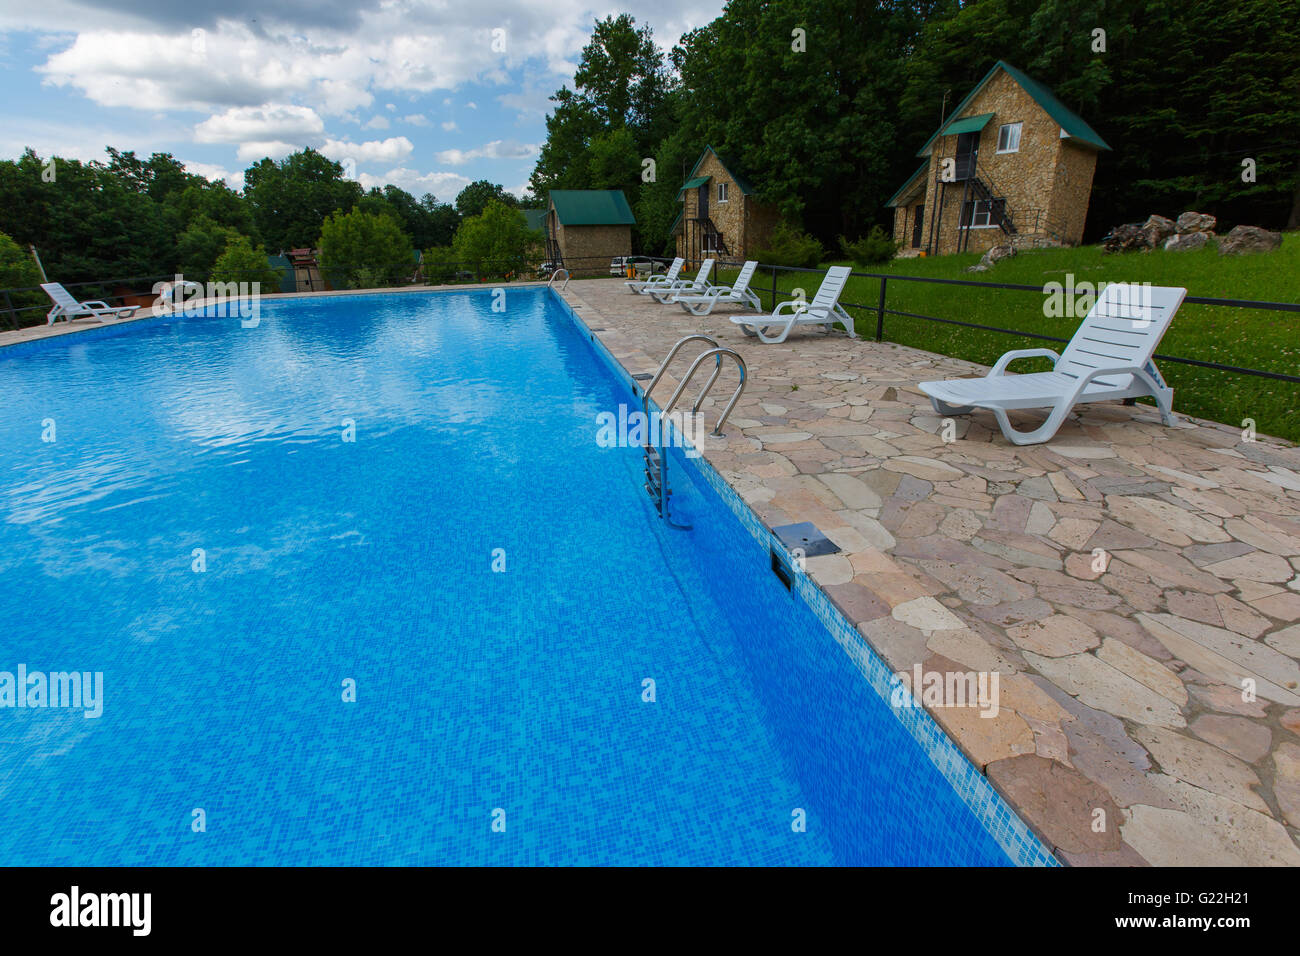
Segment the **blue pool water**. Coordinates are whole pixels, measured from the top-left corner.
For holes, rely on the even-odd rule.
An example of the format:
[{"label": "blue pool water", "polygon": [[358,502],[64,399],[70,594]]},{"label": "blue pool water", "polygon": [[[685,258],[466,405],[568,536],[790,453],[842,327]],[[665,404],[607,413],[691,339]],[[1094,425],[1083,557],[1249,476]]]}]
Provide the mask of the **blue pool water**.
[{"label": "blue pool water", "polygon": [[[0,864],[1006,864],[1009,858],[807,605],[771,574],[768,556],[694,464],[675,459],[678,509],[695,530],[666,530],[643,493],[638,451],[597,446],[596,414],[636,400],[548,291],[515,289],[498,314],[487,291],[322,298],[265,304],[257,329],[223,317],[162,320],[0,351],[0,670],[103,672],[103,716],[56,708],[0,708]],[[356,702],[344,702],[344,681],[355,681]],[[656,701],[642,700],[645,680],[655,681]]]}]

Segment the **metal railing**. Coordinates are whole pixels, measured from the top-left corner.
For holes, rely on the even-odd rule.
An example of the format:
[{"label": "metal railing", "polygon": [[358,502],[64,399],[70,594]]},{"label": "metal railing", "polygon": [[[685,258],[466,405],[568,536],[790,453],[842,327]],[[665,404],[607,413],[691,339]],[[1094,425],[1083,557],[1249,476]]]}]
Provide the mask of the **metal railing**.
[{"label": "metal railing", "polygon": [[[845,308],[865,311],[875,317],[874,339],[878,342],[885,340],[887,315],[1057,343],[1068,343],[1069,339],[1037,332],[1014,329],[890,308],[888,301],[889,283],[903,282],[1035,293],[1040,297],[1045,293],[1042,286],[863,272],[853,271],[848,278],[879,280],[878,302],[871,304],[840,301]],[[1300,376],[1272,371],[1159,353],[1153,357],[1161,361],[1299,384]],[[1300,314],[1300,304],[1197,296],[1188,295],[1183,304]],[[761,290],[751,283],[751,288],[769,294],[774,308],[778,301],[797,297],[778,288],[778,273],[785,272],[824,275],[824,269],[771,265],[763,265],[759,267],[771,273],[770,289]],[[715,268],[741,268],[743,262],[716,262]]]}]

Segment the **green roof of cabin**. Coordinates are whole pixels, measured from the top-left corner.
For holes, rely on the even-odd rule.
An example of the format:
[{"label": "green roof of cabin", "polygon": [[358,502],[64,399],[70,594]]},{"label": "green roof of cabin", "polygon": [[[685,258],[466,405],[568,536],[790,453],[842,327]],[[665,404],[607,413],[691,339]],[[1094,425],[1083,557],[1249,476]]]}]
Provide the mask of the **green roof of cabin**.
[{"label": "green roof of cabin", "polygon": [[[999,60],[952,112],[952,117],[930,137],[916,155],[924,156],[938,136],[972,131],[985,125],[992,114],[976,117],[961,117],[962,112],[999,69],[1008,74],[1061,128],[1069,138],[1101,150],[1110,150],[1109,145],[1080,117],[1061,103],[1049,89],[1017,68]],[[958,125],[969,121],[984,120],[972,128],[953,129]]]},{"label": "green roof of cabin", "polygon": [[[740,190],[743,195],[751,195],[753,190],[749,182],[734,171],[733,165],[728,163],[719,153],[707,144],[690,173],[689,181],[682,187],[683,189],[699,185],[706,181],[708,177],[695,178],[699,168],[708,154],[712,153]],[[682,195],[679,191],[678,198]]]},{"label": "green roof of cabin", "polygon": [[545,222],[548,212],[546,209],[523,209],[528,228],[532,230],[538,230],[545,231]]},{"label": "green roof of cabin", "polygon": [[552,190],[550,194],[550,202],[554,206],[560,223],[565,226],[584,225],[635,225],[635,219],[622,190]]}]

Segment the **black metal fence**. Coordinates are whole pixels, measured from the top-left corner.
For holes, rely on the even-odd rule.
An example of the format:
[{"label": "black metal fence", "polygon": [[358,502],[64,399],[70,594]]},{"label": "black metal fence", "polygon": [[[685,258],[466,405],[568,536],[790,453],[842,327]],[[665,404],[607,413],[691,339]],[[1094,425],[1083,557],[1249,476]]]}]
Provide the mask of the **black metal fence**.
[{"label": "black metal fence", "polygon": [[[1036,293],[1040,298],[1044,293],[1043,286],[910,276],[852,271],[849,278],[873,279],[879,281],[879,294],[875,304],[840,301],[845,310],[860,310],[875,318],[874,340],[878,342],[885,340],[887,316],[895,316],[1062,344],[1068,343],[1069,339],[1035,332],[1007,328],[890,308],[888,300],[889,283],[907,282]],[[1265,378],[1283,382],[1300,383],[1300,376],[1158,353],[1154,357],[1161,361]],[[1187,296],[1183,303],[1208,306],[1300,314],[1300,304],[1194,296]],[[785,272],[825,275],[824,269],[769,265],[761,265],[760,269],[771,274],[770,289],[763,290],[751,282],[752,289],[770,294],[773,307],[779,301],[796,297],[779,289],[778,273]],[[744,263],[727,261],[715,263],[715,268],[739,269]]]},{"label": "black metal fence", "polygon": [[[633,256],[594,256],[566,259],[562,264],[543,260],[505,260],[469,262],[425,262],[412,281],[398,284],[479,284],[492,281],[526,281],[546,279],[558,268],[566,268],[573,279],[624,275],[628,268],[657,269],[670,260],[663,257]],[[877,280],[880,286],[876,303],[840,302],[848,310],[859,310],[875,318],[874,339],[884,341],[888,315],[1061,344],[1069,342],[1068,338],[889,308],[889,283],[915,283],[1044,294],[1042,286],[852,271],[849,278]],[[1157,360],[1292,383],[1300,383],[1300,376],[1191,358],[1156,353]],[[1194,296],[1187,296],[1184,304],[1300,314],[1300,304]],[[12,329],[39,323],[39,316],[24,322],[21,313],[47,313],[50,304],[16,307],[11,294],[41,292],[40,287],[0,290],[0,305]],[[753,288],[770,294],[773,307],[781,300],[796,298],[779,288],[779,273],[826,274],[822,269],[762,264],[761,269],[770,274],[770,288],[762,290],[755,281]],[[77,289],[99,290],[172,280],[175,276],[165,275],[65,284],[66,288],[80,299]],[[127,296],[98,292],[86,297],[122,302]],[[744,263],[718,260],[713,268],[739,269]]]}]

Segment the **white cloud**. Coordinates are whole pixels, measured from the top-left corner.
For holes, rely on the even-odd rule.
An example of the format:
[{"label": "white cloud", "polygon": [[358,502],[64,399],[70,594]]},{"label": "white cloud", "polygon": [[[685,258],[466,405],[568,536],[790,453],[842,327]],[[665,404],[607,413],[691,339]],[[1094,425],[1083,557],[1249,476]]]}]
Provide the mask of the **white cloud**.
[{"label": "white cloud", "polygon": [[390,125],[390,121],[385,117],[380,115],[376,115],[363,125],[362,129],[375,129],[379,130],[388,129]]},{"label": "white cloud", "polygon": [[440,124],[442,130],[450,132],[457,131],[459,128],[455,121],[445,121]]},{"label": "white cloud", "polygon": [[356,143],[343,140],[327,139],[318,151],[336,161],[351,159],[359,163],[367,162],[386,163],[400,162],[414,151],[414,144],[405,135],[386,139]]},{"label": "white cloud", "polygon": [[417,196],[427,193],[432,193],[442,201],[449,202],[471,181],[468,177],[455,173],[444,171],[433,171],[423,174],[413,169],[397,167],[382,175],[360,174],[358,180],[364,189],[390,184],[395,185]]},{"label": "white cloud", "polygon": [[441,151],[436,155],[439,162],[449,165],[460,165],[478,159],[507,159],[516,160],[527,159],[535,154],[538,146],[510,141],[495,140],[477,148],[465,151],[454,149]]},{"label": "white cloud", "polygon": [[472,101],[465,103],[466,108],[474,110],[479,109],[476,103]]},{"label": "white cloud", "polygon": [[319,138],[324,132],[324,121],[311,107],[268,103],[258,107],[235,107],[210,117],[197,125],[194,131],[195,141],[202,143],[239,143],[254,140],[266,141],[275,140],[305,140]]},{"label": "white cloud", "polygon": [[300,148],[291,143],[274,140],[270,141],[251,141],[240,144],[236,153],[237,158],[240,162],[249,163],[256,162],[263,158],[269,158],[277,161],[286,157]]},{"label": "white cloud", "polygon": [[430,125],[428,118],[422,113],[411,114],[401,117],[401,121],[417,127],[426,127]]}]

